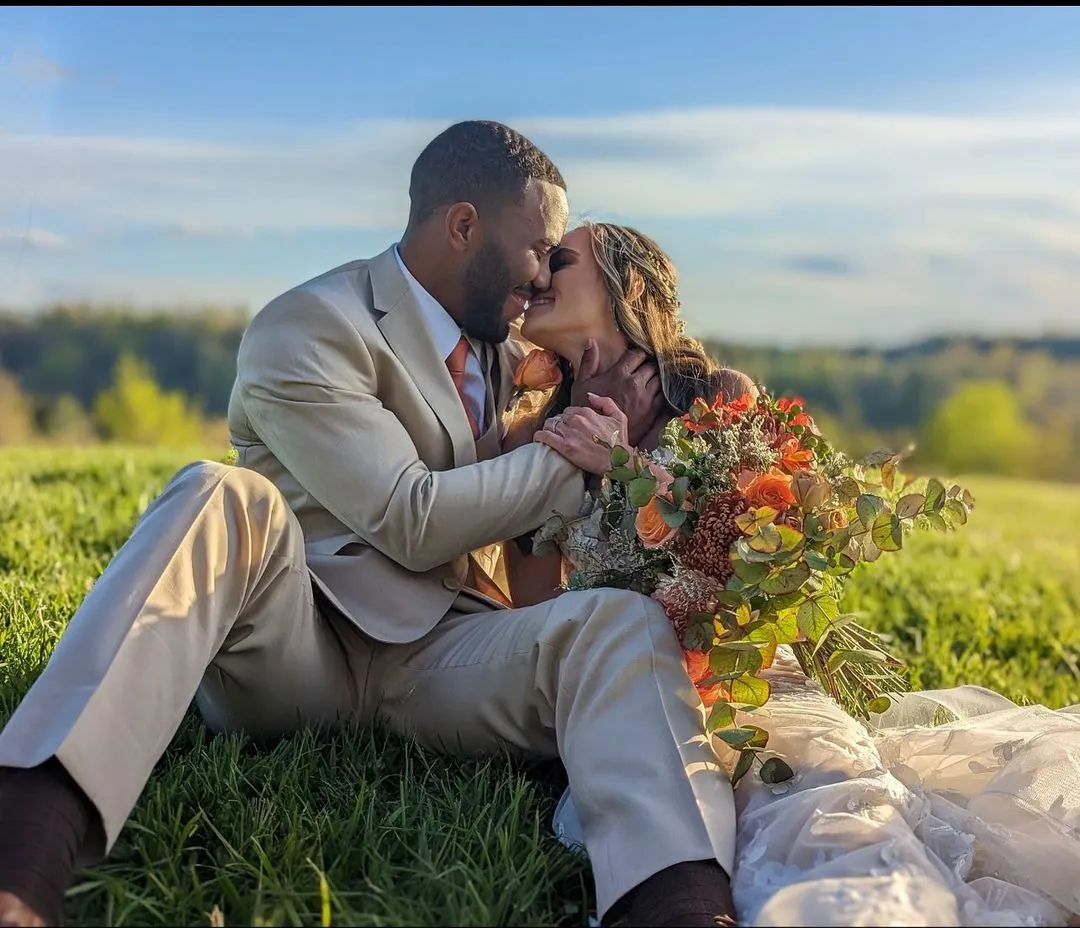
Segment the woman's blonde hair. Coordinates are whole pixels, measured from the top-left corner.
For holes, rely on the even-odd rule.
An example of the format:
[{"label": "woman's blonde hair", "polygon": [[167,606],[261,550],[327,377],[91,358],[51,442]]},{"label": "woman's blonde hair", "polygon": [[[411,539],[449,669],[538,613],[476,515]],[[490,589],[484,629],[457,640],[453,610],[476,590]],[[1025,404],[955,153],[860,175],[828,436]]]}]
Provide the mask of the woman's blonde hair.
[{"label": "woman's blonde hair", "polygon": [[617,326],[630,342],[656,358],[666,399],[675,412],[685,413],[697,395],[711,401],[719,391],[729,400],[748,392],[756,399],[757,389],[750,377],[738,371],[720,367],[706,352],[701,342],[685,334],[685,325],[680,313],[677,272],[670,259],[654,240],[632,227],[600,222],[586,222],[594,255],[609,297]]}]

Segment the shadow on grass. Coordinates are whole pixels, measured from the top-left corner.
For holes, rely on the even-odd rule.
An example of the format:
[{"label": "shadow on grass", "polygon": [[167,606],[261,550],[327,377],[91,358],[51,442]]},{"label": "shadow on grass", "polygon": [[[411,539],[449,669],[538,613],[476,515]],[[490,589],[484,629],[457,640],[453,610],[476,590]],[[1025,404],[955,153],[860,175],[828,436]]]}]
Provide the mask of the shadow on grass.
[{"label": "shadow on grass", "polygon": [[259,745],[235,735],[211,737],[191,715],[153,775],[115,848],[104,863],[80,873],[69,895],[68,921],[76,925],[494,925],[584,925],[594,904],[587,862],[559,845],[549,827],[554,806],[566,782],[561,763],[528,764],[507,756],[466,761],[433,754],[377,728],[307,731],[272,745]]}]

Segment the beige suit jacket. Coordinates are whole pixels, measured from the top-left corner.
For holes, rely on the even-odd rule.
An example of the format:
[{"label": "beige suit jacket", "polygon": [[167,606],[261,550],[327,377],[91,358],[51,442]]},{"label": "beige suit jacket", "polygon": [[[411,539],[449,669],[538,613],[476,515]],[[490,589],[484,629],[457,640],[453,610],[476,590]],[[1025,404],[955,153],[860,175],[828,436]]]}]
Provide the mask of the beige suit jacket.
[{"label": "beige suit jacket", "polygon": [[[534,529],[554,511],[576,514],[585,498],[582,472],[546,446],[533,444],[480,461],[469,423],[446,366],[427,333],[413,295],[390,249],[374,258],[345,264],[278,296],[254,317],[243,336],[228,414],[231,439],[241,464],[270,478],[284,494],[303,528],[308,566],[317,584],[343,613],[374,639],[397,643],[420,639],[445,615],[463,587],[471,551]],[[521,345],[512,339],[486,353],[497,423],[506,413]]]}]

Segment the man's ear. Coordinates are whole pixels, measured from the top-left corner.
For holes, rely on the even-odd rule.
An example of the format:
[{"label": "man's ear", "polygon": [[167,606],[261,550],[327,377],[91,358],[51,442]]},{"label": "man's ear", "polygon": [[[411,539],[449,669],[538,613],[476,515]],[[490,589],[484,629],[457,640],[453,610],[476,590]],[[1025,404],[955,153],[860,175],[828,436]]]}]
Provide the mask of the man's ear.
[{"label": "man's ear", "polygon": [[453,249],[461,253],[465,253],[478,247],[482,239],[482,231],[477,211],[473,204],[466,202],[460,202],[452,205],[448,208],[445,217],[445,222],[448,238]]}]

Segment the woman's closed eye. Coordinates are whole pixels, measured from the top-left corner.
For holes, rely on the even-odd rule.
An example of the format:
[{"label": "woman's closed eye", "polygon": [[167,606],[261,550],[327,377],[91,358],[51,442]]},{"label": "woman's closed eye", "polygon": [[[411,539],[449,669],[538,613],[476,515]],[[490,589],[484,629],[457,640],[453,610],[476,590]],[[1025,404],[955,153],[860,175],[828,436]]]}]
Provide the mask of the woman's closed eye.
[{"label": "woman's closed eye", "polygon": [[565,248],[561,247],[554,250],[551,254],[549,260],[550,273],[553,275],[560,270],[572,263],[572,256],[570,251]]}]

